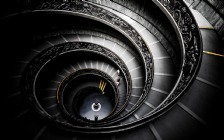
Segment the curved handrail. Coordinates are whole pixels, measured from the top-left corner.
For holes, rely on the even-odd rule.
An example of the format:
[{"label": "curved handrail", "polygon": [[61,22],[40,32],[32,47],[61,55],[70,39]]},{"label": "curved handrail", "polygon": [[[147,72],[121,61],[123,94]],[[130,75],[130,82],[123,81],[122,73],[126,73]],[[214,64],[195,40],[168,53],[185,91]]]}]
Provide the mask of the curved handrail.
[{"label": "curved handrail", "polygon": [[26,95],[27,98],[31,104],[38,113],[44,117],[48,118],[51,120],[55,120],[55,117],[50,115],[41,105],[38,100],[36,96],[36,92],[35,87],[37,76],[38,76],[40,71],[51,61],[57,57],[63,55],[67,53],[82,51],[95,53],[104,57],[116,64],[117,66],[121,71],[125,78],[125,82],[127,83],[127,90],[125,102],[122,107],[119,111],[123,109],[126,105],[129,97],[130,97],[132,85],[131,87],[131,78],[128,69],[123,61],[117,55],[113,53],[109,50],[96,44],[83,42],[68,42],[66,43],[59,44],[45,50],[32,59],[31,61],[26,68],[25,72],[23,73],[21,86],[22,90]]},{"label": "curved handrail", "polygon": [[[153,66],[152,55],[145,42],[144,41],[134,28],[133,28],[126,22],[112,13],[111,12],[99,7],[79,0],[70,2],[62,2],[58,0],[54,0],[52,1],[44,2],[40,4],[31,10],[27,11],[28,12],[36,12],[41,11],[50,12],[55,11],[63,13],[70,14],[78,16],[82,16],[99,21],[106,24],[111,27],[114,28],[127,37],[137,49],[138,51],[141,55],[143,62],[145,70],[145,85],[143,89],[143,93],[142,96],[132,111],[128,112],[125,116],[131,115],[132,113],[133,112],[139,108],[141,103],[143,102],[150,90],[151,84],[152,86],[153,74]],[[123,117],[118,120],[120,120],[125,117],[123,115]]]},{"label": "curved handrail", "polygon": [[166,14],[168,18],[171,22],[179,38],[179,41],[182,49],[182,66],[177,82],[171,92],[167,97],[156,109],[151,112],[153,115],[156,111],[157,112],[163,108],[172,104],[179,96],[185,92],[194,79],[199,69],[201,63],[202,55],[202,44],[201,37],[200,33],[198,29],[197,23],[194,18],[193,14],[191,12],[182,0],[153,0],[154,3]]},{"label": "curved handrail", "polygon": [[[132,128],[148,122],[170,108],[174,103],[187,89],[194,79],[199,69],[201,63],[202,55],[202,45],[200,33],[197,27],[197,24],[193,16],[188,8],[182,0],[153,0],[154,3],[165,13],[172,24],[179,38],[180,45],[182,49],[182,68],[179,73],[179,77],[177,83],[171,92],[165,100],[151,113],[147,116],[135,122],[128,123],[123,125],[110,126],[106,127],[82,128],[77,128],[81,130],[85,129],[92,130],[87,133],[102,131],[101,133],[113,132],[118,131],[122,131],[125,129],[130,129]],[[41,6],[34,8],[34,11],[43,10],[56,10],[69,11],[73,12],[82,13],[83,15],[95,17],[99,20],[100,19],[105,22],[114,27],[118,30],[125,33],[130,40],[137,46],[140,52],[144,58],[147,78],[146,81],[147,84],[144,89],[145,95],[150,90],[152,78],[152,67],[153,63],[151,57],[151,53],[144,53],[147,52],[151,52],[147,48],[145,43],[142,41],[141,37],[137,35],[135,30],[131,28],[128,24],[115,16],[111,13],[101,8],[89,5],[78,0],[72,3],[72,4],[68,2],[62,3],[56,0],[52,1],[43,3]]]}]

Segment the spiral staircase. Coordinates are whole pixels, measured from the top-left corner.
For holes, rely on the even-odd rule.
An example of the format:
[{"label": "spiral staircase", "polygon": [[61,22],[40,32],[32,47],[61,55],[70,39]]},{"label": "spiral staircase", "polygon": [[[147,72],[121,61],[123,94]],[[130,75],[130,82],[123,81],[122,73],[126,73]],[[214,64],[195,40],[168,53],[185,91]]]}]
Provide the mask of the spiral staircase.
[{"label": "spiral staircase", "polygon": [[133,0],[64,0],[38,1],[20,1],[3,2],[0,23],[2,48],[2,71],[3,77],[2,92],[3,96],[2,113],[3,130],[2,135],[3,139],[53,140],[87,140],[91,139],[108,140],[172,140],[207,139],[223,139],[223,118],[224,72],[224,23],[223,9],[224,3],[207,0],[203,1],[195,0],[141,0],[137,2]]}]

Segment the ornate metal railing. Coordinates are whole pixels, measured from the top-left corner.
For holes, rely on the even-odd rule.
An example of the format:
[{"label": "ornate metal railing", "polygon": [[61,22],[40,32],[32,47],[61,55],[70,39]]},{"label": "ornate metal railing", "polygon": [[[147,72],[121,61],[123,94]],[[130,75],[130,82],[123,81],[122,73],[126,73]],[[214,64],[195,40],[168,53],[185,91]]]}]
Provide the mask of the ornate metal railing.
[{"label": "ornate metal railing", "polygon": [[[70,101],[65,101],[65,103],[64,102],[63,96],[65,96],[64,94],[64,90],[65,90],[67,85],[76,78],[85,75],[95,75],[100,77],[103,79],[112,87],[113,91],[110,92],[113,93],[114,93],[115,99],[115,104],[112,110],[108,116],[104,119],[103,118],[103,123],[104,123],[111,118],[112,118],[118,114],[120,112],[115,112],[115,110],[121,110],[122,108],[117,107],[119,100],[119,95],[117,95],[122,93],[119,93],[118,87],[112,77],[106,73],[102,71],[94,69],[90,68],[92,69],[83,69],[76,71],[72,73],[62,80],[59,87],[58,86],[57,95],[57,100],[62,109],[60,110],[66,114],[71,120],[72,118],[72,123],[76,123],[79,124],[83,123],[83,125],[94,125],[99,124],[100,121],[90,121],[84,118],[83,118],[76,114],[75,116],[73,113],[73,115],[69,113],[68,109],[63,105]],[[67,98],[71,98],[74,99],[77,95],[78,93],[73,91],[73,93],[72,95],[68,95],[69,97]],[[126,104],[125,103],[128,99],[128,95],[125,97],[127,98],[126,101],[122,102],[122,104]],[[102,121],[101,122],[102,124]]]},{"label": "ornate metal railing", "polygon": [[68,53],[81,51],[94,53],[105,57],[109,60],[116,64],[119,69],[120,69],[122,74],[124,75],[125,81],[127,84],[127,92],[125,96],[125,101],[120,109],[120,111],[116,112],[116,114],[120,112],[126,105],[128,100],[131,93],[131,89],[132,87],[130,74],[124,62],[115,54],[109,50],[105,48],[95,44],[82,42],[67,42],[69,43],[65,43],[57,45],[53,47],[49,48],[42,52],[33,59],[27,67],[23,75],[22,84],[22,89],[26,96],[30,102],[39,113],[40,114],[45,117],[50,119],[55,120],[55,117],[50,115],[41,105],[36,97],[37,95],[35,88],[36,78],[37,80],[38,75],[43,68],[51,61],[58,57],[58,56],[65,55]]},{"label": "ornate metal railing", "polygon": [[[79,130],[77,131],[84,131],[88,130],[88,133],[92,133],[101,131],[101,133],[120,131],[126,129],[130,129],[150,121],[162,113],[168,110],[175,102],[187,89],[194,79],[197,73],[200,66],[202,55],[202,48],[200,32],[199,32],[196,21],[188,8],[182,0],[153,0],[154,3],[165,13],[175,29],[177,34],[179,38],[180,46],[182,50],[182,65],[177,82],[170,94],[167,97],[159,106],[143,118],[133,122],[122,125],[116,125],[112,127],[109,126],[89,128],[77,127]],[[64,12],[68,14],[85,17],[99,21],[106,24],[119,31],[129,39],[135,46],[141,55],[144,63],[145,73],[146,77],[145,82],[143,93],[141,98],[135,106],[135,109],[128,113],[123,118],[128,116],[138,109],[143,101],[150,90],[153,78],[153,65],[152,56],[150,51],[145,43],[141,37],[134,28],[133,28],[126,22],[112,13],[104,9],[94,5],[77,0],[73,1],[67,1],[54,0],[45,2],[34,5],[32,9],[26,12],[53,11]],[[64,51],[68,51],[72,49],[75,45],[70,45],[62,47],[54,47],[57,51],[50,49],[44,53],[46,55],[40,56],[41,60],[32,62],[30,63],[36,63],[28,68],[29,73],[24,76],[26,83],[24,84],[24,88],[25,92],[33,92],[33,84],[35,76],[43,65],[50,59],[52,59]],[[34,96],[32,93],[28,98],[32,101],[36,98]],[[75,128],[75,127],[68,124],[63,124],[67,126]],[[120,64],[116,59],[112,57],[116,63]],[[40,114],[46,115],[45,112],[40,111]],[[111,55],[104,52],[102,52],[110,56]],[[34,105],[39,108],[38,104]],[[128,79],[129,83],[132,80]],[[83,49],[79,47],[78,49]]]},{"label": "ornate metal railing", "polygon": [[191,84],[197,73],[201,63],[202,51],[202,47],[201,36],[199,30],[197,26],[197,22],[195,21],[194,17],[191,12],[182,0],[153,0],[155,4],[159,5],[158,6],[168,17],[176,30],[177,34],[179,37],[180,46],[182,47],[182,67],[180,72],[179,73],[179,77],[177,82],[173,89],[169,95],[154,111],[154,112],[158,112],[160,110],[173,103],[188,87]]},{"label": "ornate metal railing", "polygon": [[92,19],[97,20],[110,26],[121,32],[123,34],[132,42],[137,49],[138,51],[141,55],[143,61],[145,72],[145,83],[143,91],[142,96],[138,102],[138,103],[134,105],[133,109],[120,119],[124,118],[131,114],[140,107],[141,102],[142,103],[149,92],[152,84],[153,78],[153,64],[152,57],[151,53],[146,44],[142,38],[135,29],[131,26],[125,21],[111,12],[97,6],[84,2],[78,0],[69,2],[69,1],[62,2],[59,0],[52,0],[54,1],[44,2],[42,3],[38,6],[33,9],[35,11],[59,11],[63,10],[65,12],[67,11],[72,12],[67,14],[75,14],[75,15],[87,17]]}]

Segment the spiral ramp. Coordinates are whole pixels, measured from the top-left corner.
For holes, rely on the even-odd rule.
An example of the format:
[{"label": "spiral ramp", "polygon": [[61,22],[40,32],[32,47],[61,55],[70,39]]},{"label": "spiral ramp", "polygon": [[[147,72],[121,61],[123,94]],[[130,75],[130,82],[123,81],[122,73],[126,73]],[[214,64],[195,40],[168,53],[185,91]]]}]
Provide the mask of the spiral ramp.
[{"label": "spiral ramp", "polygon": [[[6,2],[0,24],[1,30],[2,53],[1,58],[3,62],[2,66],[3,82],[2,86],[3,102],[2,109],[3,135],[5,139],[19,139],[42,140],[52,139],[59,140],[87,140],[92,139],[107,140],[124,140],[128,139],[161,140],[218,139],[223,139],[223,101],[224,66],[223,29],[224,25],[222,11],[222,7],[208,0],[199,2],[188,0],[154,0],[150,1],[144,0],[137,2],[133,0],[128,1],[90,0],[76,0],[72,1],[62,0],[54,0],[50,1],[24,1]],[[209,13],[215,14],[214,18],[218,18],[216,22],[209,17]],[[210,10],[206,11],[203,6],[209,6]]]}]

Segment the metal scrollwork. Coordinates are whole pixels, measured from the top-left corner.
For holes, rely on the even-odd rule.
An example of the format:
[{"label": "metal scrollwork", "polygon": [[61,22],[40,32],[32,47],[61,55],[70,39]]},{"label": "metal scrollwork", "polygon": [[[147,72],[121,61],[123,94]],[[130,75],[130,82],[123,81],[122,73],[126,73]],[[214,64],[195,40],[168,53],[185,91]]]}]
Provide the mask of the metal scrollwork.
[{"label": "metal scrollwork", "polygon": [[[69,113],[64,105],[63,100],[64,93],[63,92],[67,84],[74,79],[80,76],[85,75],[91,74],[92,75],[96,75],[104,79],[111,85],[114,92],[115,98],[116,96],[116,101],[115,105],[116,107],[119,101],[119,95],[118,88],[115,83],[111,76],[104,72],[99,70],[93,69],[81,69],[83,70],[79,70],[72,73],[63,80],[58,91],[59,91],[58,94],[60,102],[58,103],[60,104],[62,108],[62,112],[64,112],[69,117],[73,119],[77,122],[79,123],[82,122],[84,124],[89,124],[87,125],[95,124],[97,124],[93,122],[83,121],[83,120],[79,118],[81,117],[73,116]],[[108,117],[107,120],[117,114],[115,113],[114,114]],[[113,112],[115,112],[116,111],[114,109]],[[106,121],[105,119],[104,122]],[[76,92],[75,94],[77,94]]]},{"label": "metal scrollwork", "polygon": [[156,110],[159,110],[165,107],[172,102],[180,95],[181,95],[188,86],[192,80],[194,78],[200,64],[201,60],[201,55],[202,49],[200,39],[201,39],[197,26],[196,21],[195,21],[193,16],[188,8],[184,3],[183,1],[179,0],[158,0],[158,1],[170,14],[175,21],[178,28],[182,37],[183,41],[184,50],[185,54],[182,59],[184,60],[183,63],[183,67],[182,74],[180,78],[180,81],[177,83],[176,88],[168,97]]},{"label": "metal scrollwork", "polygon": [[[185,53],[183,56],[183,66],[181,74],[178,82],[175,86],[175,88],[168,96],[153,112],[159,111],[165,108],[176,100],[185,90],[194,78],[195,76],[201,61],[201,55],[202,49],[200,39],[200,35],[195,21],[192,14],[182,0],[152,0],[159,5],[167,11],[177,26],[178,30],[183,42],[183,48]],[[147,97],[146,96],[149,92],[151,87],[153,76],[153,65],[152,56],[147,46],[141,37],[136,30],[132,28],[129,24],[114,14],[104,9],[94,5],[77,0],[53,0],[41,3],[32,10],[62,10],[69,11],[85,16],[92,17],[109,25],[119,30],[123,33],[131,40],[138,50],[142,57],[144,62],[145,70],[145,85],[143,91],[143,96]],[[33,93],[33,83],[35,79],[35,76],[44,64],[49,60],[53,59],[62,53],[67,51],[87,49],[104,55],[119,65],[126,75],[128,77],[127,82],[131,81],[128,71],[123,62],[118,60],[120,59],[109,51],[98,46],[93,44],[81,43],[66,43],[61,46],[55,46],[47,51],[44,55],[41,55],[37,58],[32,61],[28,68],[29,72],[24,75],[24,81],[27,81],[24,85],[24,89],[26,92]],[[28,94],[28,96],[31,100],[35,99],[33,94]],[[147,116],[140,121],[149,121],[148,116]],[[139,106],[144,97],[140,100],[135,106]]]},{"label": "metal scrollwork", "polygon": [[42,6],[38,6],[33,10],[63,10],[75,12],[81,14],[83,14],[94,17],[101,21],[105,21],[110,24],[121,30],[134,42],[136,47],[139,51],[143,59],[145,65],[146,75],[146,83],[143,91],[143,95],[146,96],[149,91],[150,91],[148,87],[151,87],[153,76],[153,65],[152,56],[150,51],[145,43],[141,37],[134,28],[133,28],[125,21],[111,12],[97,6],[77,0],[63,2],[59,0],[52,0],[54,1],[45,2],[40,5]]},{"label": "metal scrollwork", "polygon": [[[44,110],[39,104],[35,97],[36,96],[35,89],[35,81],[38,74],[45,65],[52,60],[60,55],[76,51],[86,51],[96,53],[105,57],[112,61],[113,61],[113,63],[117,65],[124,75],[126,83],[127,83],[127,90],[125,102],[127,102],[130,95],[132,86],[131,83],[131,77],[128,69],[123,61],[116,55],[109,50],[98,45],[89,43],[79,42],[67,42],[69,43],[65,43],[54,46],[42,52],[37,56],[33,59],[27,67],[23,76],[23,79],[22,88],[28,99],[31,103],[37,110],[40,114],[49,118],[52,118],[48,113],[44,111]],[[127,103],[122,104],[125,106],[126,104]]]}]

